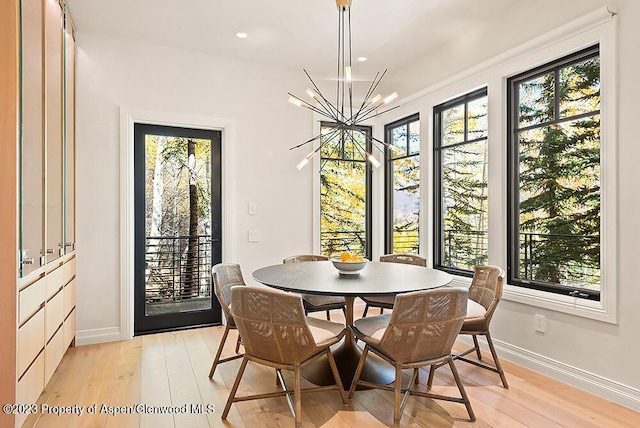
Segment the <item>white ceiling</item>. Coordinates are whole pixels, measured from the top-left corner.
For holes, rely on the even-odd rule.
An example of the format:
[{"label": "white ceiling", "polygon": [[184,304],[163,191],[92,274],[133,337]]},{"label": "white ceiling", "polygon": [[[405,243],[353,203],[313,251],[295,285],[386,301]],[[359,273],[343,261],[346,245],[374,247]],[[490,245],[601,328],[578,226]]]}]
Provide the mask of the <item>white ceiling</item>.
[{"label": "white ceiling", "polygon": [[[306,69],[313,75],[327,76],[335,74],[338,15],[335,0],[120,0],[67,0],[81,41],[82,33],[91,32],[259,63]],[[353,57],[364,56],[369,58],[367,63],[354,63],[354,79],[359,75],[370,76],[389,67],[397,71],[466,33],[473,34],[473,28],[484,25],[491,16],[503,13],[521,0],[354,0],[351,9]],[[238,39],[235,34],[240,31],[248,33],[248,39]]]}]

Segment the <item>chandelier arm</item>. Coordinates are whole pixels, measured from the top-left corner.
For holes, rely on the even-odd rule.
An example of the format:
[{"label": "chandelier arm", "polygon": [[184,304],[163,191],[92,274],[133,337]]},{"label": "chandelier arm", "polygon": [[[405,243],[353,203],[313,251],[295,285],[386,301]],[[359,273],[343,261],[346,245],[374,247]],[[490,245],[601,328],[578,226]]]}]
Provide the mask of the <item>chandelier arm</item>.
[{"label": "chandelier arm", "polygon": [[371,136],[370,138],[372,141],[372,147],[376,148],[378,150],[383,154],[385,154],[385,151],[379,147],[377,146],[379,145],[374,144],[374,142],[378,143],[391,150],[391,148],[390,144],[387,143],[377,139],[375,137]]},{"label": "chandelier arm", "polygon": [[[366,102],[373,93],[377,88],[387,71],[387,68],[378,78],[378,74],[376,74],[377,80],[374,78],[369,92],[365,98],[365,100],[363,103],[363,107]],[[371,111],[375,110],[380,107],[381,103],[380,105],[375,105],[363,108],[362,108],[354,115],[354,119],[356,123],[365,119],[358,120],[361,115],[365,116]]]},{"label": "chandelier arm", "polygon": [[377,72],[368,90],[356,115],[357,116],[360,111],[365,107],[365,105],[373,93],[374,89],[375,91],[374,85],[380,73],[378,72]]},{"label": "chandelier arm", "polygon": [[393,150],[393,146],[391,144],[384,141],[378,139],[372,136],[371,135],[371,140],[376,142],[390,149],[391,150]]},{"label": "chandelier arm", "polygon": [[[349,62],[349,73],[351,76],[352,66],[352,46],[351,21],[350,8],[348,8],[348,42],[349,56],[348,54]],[[348,82],[349,102],[349,114],[353,117],[353,79],[349,78]]]},{"label": "chandelier arm", "polygon": [[[340,105],[341,75],[341,47],[342,35],[341,28],[342,30],[343,11],[342,7],[339,7],[338,31],[337,62],[337,74],[336,97],[336,109],[340,115],[341,110]],[[342,115],[344,118],[344,113],[342,110]]]},{"label": "chandelier arm", "polygon": [[361,144],[349,133],[349,138],[352,142],[355,147],[359,149],[364,156],[366,163],[369,152],[364,148],[363,148]]},{"label": "chandelier arm", "polygon": [[398,108],[401,106],[395,106],[377,113],[372,115],[367,116],[362,118],[361,121],[369,120],[370,119],[378,116],[393,110]]},{"label": "chandelier arm", "polygon": [[[327,136],[329,140],[335,137],[335,135],[340,131],[336,129],[333,129],[332,131],[324,135],[321,133],[310,139],[302,143],[292,147],[288,150],[293,150],[319,139],[323,137],[323,136]],[[325,142],[320,144],[320,148],[321,147],[326,143],[329,141],[325,141]],[[318,152],[315,149],[313,153]]]},{"label": "chandelier arm", "polygon": [[309,104],[305,101],[298,97],[290,93],[287,94],[301,102],[301,107],[303,107],[311,110],[325,117],[336,120],[335,119],[335,117],[328,112],[327,112]]},{"label": "chandelier arm", "polygon": [[332,117],[336,122],[339,121],[339,112],[336,107],[334,107],[322,93],[314,81],[309,74],[304,68],[303,70],[311,82],[314,88],[318,94],[322,99],[326,105],[325,107],[328,106],[327,111],[329,111],[336,114]]},{"label": "chandelier arm", "polygon": [[328,159],[325,159],[321,161],[321,163],[319,171],[321,173],[323,170],[328,161]]},{"label": "chandelier arm", "polygon": [[317,140],[323,136],[322,133],[320,133],[312,138],[307,140],[304,142],[289,148],[289,150],[293,150],[301,147],[316,140]]}]

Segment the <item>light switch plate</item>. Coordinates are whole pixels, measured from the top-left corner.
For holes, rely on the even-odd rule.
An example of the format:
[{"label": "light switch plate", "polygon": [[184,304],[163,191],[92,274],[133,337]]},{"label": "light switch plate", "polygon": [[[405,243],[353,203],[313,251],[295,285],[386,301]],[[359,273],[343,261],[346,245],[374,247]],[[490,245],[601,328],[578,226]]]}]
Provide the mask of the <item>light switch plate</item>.
[{"label": "light switch plate", "polygon": [[260,240],[260,231],[258,230],[248,230],[248,241],[251,242],[259,242]]},{"label": "light switch plate", "polygon": [[256,215],[257,213],[257,205],[254,203],[249,203],[248,206],[248,214],[251,215]]}]

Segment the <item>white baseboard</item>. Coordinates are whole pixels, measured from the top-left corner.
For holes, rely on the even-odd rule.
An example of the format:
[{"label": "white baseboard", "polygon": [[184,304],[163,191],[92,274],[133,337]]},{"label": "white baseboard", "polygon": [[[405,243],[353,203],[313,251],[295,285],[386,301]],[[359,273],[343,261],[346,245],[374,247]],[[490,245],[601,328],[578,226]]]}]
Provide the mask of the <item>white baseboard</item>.
[{"label": "white baseboard", "polygon": [[118,327],[108,327],[110,328],[95,329],[89,330],[77,331],[76,336],[76,344],[77,346],[94,344],[115,341],[119,341],[122,340],[120,328]]},{"label": "white baseboard", "polygon": [[[640,390],[569,365],[546,357],[516,346],[492,338],[500,359],[505,359],[555,379],[637,411],[640,411]],[[480,348],[489,352],[486,342],[483,338],[479,336]],[[471,337],[460,336],[458,340],[472,345]]]}]

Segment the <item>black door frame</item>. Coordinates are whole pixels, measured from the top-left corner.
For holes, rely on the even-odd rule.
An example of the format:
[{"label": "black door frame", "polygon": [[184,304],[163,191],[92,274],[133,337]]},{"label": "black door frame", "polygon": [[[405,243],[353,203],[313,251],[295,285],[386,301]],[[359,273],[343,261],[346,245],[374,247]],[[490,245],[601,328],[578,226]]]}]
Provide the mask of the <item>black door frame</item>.
[{"label": "black door frame", "polygon": [[134,123],[134,336],[159,332],[221,324],[222,318],[220,305],[214,295],[212,283],[211,286],[211,310],[155,315],[149,318],[145,314],[145,291],[144,287],[145,263],[145,243],[146,239],[145,222],[145,175],[146,171],[145,156],[145,135],[150,134],[167,136],[206,139],[211,141],[211,211],[212,223],[211,232],[212,266],[222,261],[222,170],[221,165],[222,157],[221,130],[201,129],[143,123]]}]

